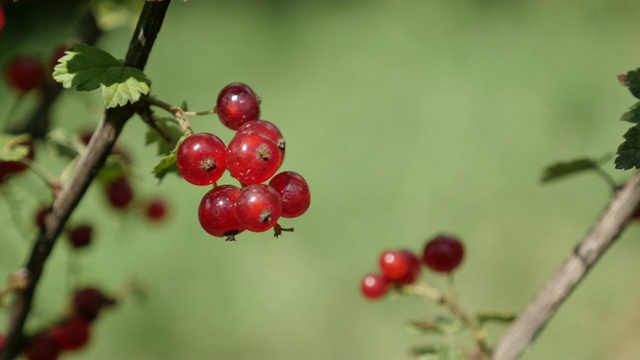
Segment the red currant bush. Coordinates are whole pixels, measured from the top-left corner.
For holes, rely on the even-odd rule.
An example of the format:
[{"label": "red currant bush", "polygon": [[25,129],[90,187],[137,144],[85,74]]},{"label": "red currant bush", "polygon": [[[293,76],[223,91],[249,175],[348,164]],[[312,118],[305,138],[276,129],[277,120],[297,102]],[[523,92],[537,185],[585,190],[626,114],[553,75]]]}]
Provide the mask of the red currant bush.
[{"label": "red currant bush", "polygon": [[227,165],[229,173],[241,183],[247,185],[260,183],[267,180],[276,173],[280,165],[281,161],[280,151],[275,141],[262,133],[252,131],[250,132],[240,132],[236,134],[229,144],[227,151]]},{"label": "red currant bush", "polygon": [[198,210],[198,217],[202,228],[208,233],[217,237],[225,237],[229,240],[233,240],[234,236],[245,230],[245,227],[241,225],[236,216],[236,208],[235,204],[241,192],[240,188],[232,185],[221,185],[209,191],[202,199]]},{"label": "red currant bush", "polygon": [[6,64],[5,74],[8,85],[19,92],[25,92],[43,87],[45,83],[45,71],[43,66],[37,58],[27,55],[24,55],[13,58]]},{"label": "red currant bush", "polygon": [[282,202],[279,194],[273,187],[263,184],[255,184],[248,186],[241,191],[235,203],[236,213],[237,219],[241,226],[251,231],[258,232],[263,232],[273,227],[277,222],[280,217],[282,210]]},{"label": "red currant bush", "polygon": [[376,274],[368,274],[362,279],[361,284],[361,292],[363,295],[365,297],[372,300],[381,298],[387,293],[390,284],[389,280],[382,275]]},{"label": "red currant bush", "polygon": [[461,263],[464,257],[464,246],[457,238],[449,236],[443,236],[441,235],[429,241],[426,245],[424,249],[422,260],[425,265],[435,272],[450,273],[456,269]]},{"label": "red currant bush", "polygon": [[216,104],[216,112],[219,118],[224,125],[232,130],[236,130],[244,123],[251,120],[258,120],[260,113],[260,99],[249,86],[243,83],[238,82],[229,84],[222,89],[218,96]]},{"label": "red currant bush", "polygon": [[190,183],[201,186],[214,184],[222,176],[227,166],[225,144],[215,135],[208,133],[200,133],[189,136],[183,141],[179,147],[177,157],[177,163],[178,169],[182,177]]},{"label": "red currant bush", "polygon": [[292,171],[285,171],[276,175],[269,181],[269,185],[278,191],[282,200],[282,212],[281,216],[284,218],[294,218],[304,214],[310,205],[310,194],[308,185],[305,179],[297,173]]}]

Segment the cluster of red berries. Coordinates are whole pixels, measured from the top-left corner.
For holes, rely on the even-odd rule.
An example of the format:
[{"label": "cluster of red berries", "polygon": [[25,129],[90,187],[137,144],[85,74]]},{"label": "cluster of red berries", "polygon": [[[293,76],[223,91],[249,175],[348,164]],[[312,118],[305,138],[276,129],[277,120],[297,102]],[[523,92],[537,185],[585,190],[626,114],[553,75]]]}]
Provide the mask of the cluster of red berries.
[{"label": "cluster of red berries", "polygon": [[[234,236],[246,230],[260,232],[273,228],[277,236],[283,229],[277,223],[280,217],[293,218],[300,216],[307,210],[310,204],[310,196],[308,184],[304,178],[295,172],[289,171],[282,172],[274,176],[284,161],[286,143],[278,127],[267,120],[260,120],[260,99],[248,85],[241,83],[232,83],[223,88],[219,94],[216,105],[216,113],[223,124],[236,132],[227,147],[217,135],[209,133],[199,133],[188,136],[180,145],[177,154],[177,167],[183,178],[191,184],[202,186],[212,185],[215,187],[205,194],[200,203],[198,213],[200,224],[207,233],[217,237],[224,237],[228,240],[235,240]],[[240,183],[240,187],[233,185],[216,185],[226,169]],[[271,179],[267,185],[262,183]]]},{"label": "cluster of red berries", "polygon": [[[392,286],[398,287],[414,283],[419,277],[421,270],[420,261],[417,255],[408,250],[387,250],[380,255],[379,262],[380,273],[367,274],[361,281],[361,292],[367,299],[378,299],[385,295]],[[441,273],[451,273],[460,265],[464,257],[464,245],[455,237],[441,235],[434,238],[428,242],[424,248],[421,259],[423,264],[434,272]]]},{"label": "cluster of red berries", "polygon": [[27,360],[56,360],[61,353],[74,351],[85,347],[88,343],[91,337],[91,325],[97,318],[103,308],[116,304],[115,300],[106,296],[99,289],[92,287],[87,287],[75,291],[72,298],[70,306],[70,314],[62,320],[30,337],[23,351]]}]

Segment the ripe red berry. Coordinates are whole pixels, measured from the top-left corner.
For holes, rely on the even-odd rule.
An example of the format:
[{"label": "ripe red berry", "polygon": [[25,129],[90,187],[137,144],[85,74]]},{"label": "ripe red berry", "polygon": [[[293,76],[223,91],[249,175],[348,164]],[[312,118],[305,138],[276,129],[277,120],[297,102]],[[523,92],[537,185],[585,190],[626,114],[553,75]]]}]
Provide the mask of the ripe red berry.
[{"label": "ripe red berry", "polygon": [[230,129],[236,130],[244,123],[251,120],[258,120],[260,113],[260,99],[249,86],[243,83],[238,82],[229,84],[222,89],[218,96],[216,106],[216,111],[221,122]]},{"label": "ripe red berry", "polygon": [[45,83],[45,71],[43,66],[38,59],[27,55],[23,55],[14,58],[8,62],[5,72],[6,79],[9,85],[20,92],[26,92],[35,89],[42,88]]},{"label": "ripe red berry", "polygon": [[51,209],[47,206],[43,206],[37,212],[34,220],[37,227],[40,228],[44,227],[45,217],[49,214],[50,210]]},{"label": "ripe red berry", "polygon": [[403,276],[397,280],[397,283],[404,285],[412,284],[419,277],[421,268],[419,259],[414,253],[408,250],[402,250],[399,252],[405,256],[405,257],[409,259],[410,264],[409,271]]},{"label": "ripe red berry", "polygon": [[247,185],[260,183],[268,179],[275,174],[279,167],[281,162],[281,155],[276,143],[270,138],[263,134],[256,132],[244,132],[236,134],[229,144],[226,157],[229,173],[241,183]]},{"label": "ripe red berry", "polygon": [[278,127],[274,124],[268,121],[264,120],[252,120],[245,123],[238,128],[237,132],[248,132],[253,131],[261,133],[267,136],[276,142],[276,144],[280,150],[281,158],[280,165],[283,163],[285,155],[286,146],[286,142]]},{"label": "ripe red berry", "polygon": [[56,339],[49,333],[45,332],[36,335],[29,340],[24,351],[24,354],[28,360],[56,360],[60,352],[60,346]]},{"label": "ripe red berry", "polygon": [[115,301],[105,296],[99,289],[91,287],[86,287],[75,292],[72,299],[72,307],[73,315],[88,322],[91,322],[96,319],[103,307],[107,305],[113,305]]},{"label": "ripe red berry", "polygon": [[294,218],[299,216],[306,212],[310,205],[310,194],[308,184],[302,176],[292,171],[285,171],[276,175],[269,181],[269,185],[278,191],[282,199],[282,207],[283,207],[281,216],[285,218]]},{"label": "ripe red berry", "polygon": [[152,221],[158,222],[163,220],[166,218],[168,210],[167,204],[164,200],[160,199],[154,199],[147,203],[146,208],[145,214],[146,218]]},{"label": "ripe red berry", "polygon": [[131,204],[134,195],[133,190],[129,181],[126,177],[122,176],[113,180],[106,184],[106,192],[109,203],[115,208],[121,210],[127,208]]},{"label": "ripe red berry", "polygon": [[92,240],[93,230],[92,226],[86,224],[82,224],[73,228],[68,231],[68,237],[69,241],[73,248],[77,249],[89,246]]},{"label": "ripe red berry", "polygon": [[235,203],[237,219],[240,225],[251,231],[258,232],[263,232],[273,227],[280,217],[282,210],[282,202],[279,194],[273,187],[263,184],[255,184],[248,186],[242,190]]},{"label": "ripe red berry", "polygon": [[[25,171],[28,167],[22,163],[18,161],[0,161],[0,184],[4,182],[8,178],[13,175]],[[34,158],[33,141],[29,141],[27,142],[20,142],[15,145],[23,145],[28,147],[29,151],[25,159],[26,160],[33,160]]]},{"label": "ripe red berry", "polygon": [[367,298],[372,300],[381,298],[383,296],[387,293],[390,284],[388,280],[384,276],[377,274],[368,274],[362,279],[361,284],[361,291],[363,295]]},{"label": "ripe red berry", "polygon": [[464,258],[464,247],[460,241],[456,238],[448,236],[437,236],[425,245],[422,261],[432,270],[437,272],[450,273],[458,267]]},{"label": "ripe red berry", "polygon": [[411,269],[411,263],[409,258],[405,254],[398,251],[387,250],[383,252],[380,256],[379,261],[379,265],[383,276],[390,280],[397,280],[405,276]]},{"label": "ripe red berry", "polygon": [[[3,351],[6,346],[6,339],[4,335],[2,334],[0,334],[0,354]],[[1,12],[1,7],[0,10]]]},{"label": "ripe red berry", "polygon": [[5,24],[5,18],[4,11],[0,5],[0,31],[1,33],[3,29]]},{"label": "ripe red berry", "polygon": [[208,133],[199,133],[187,137],[179,146],[177,157],[177,163],[178,169],[183,178],[190,183],[201,186],[214,184],[221,177],[227,167],[226,154],[226,150],[224,142],[215,135]]},{"label": "ripe red berry", "polygon": [[235,204],[242,189],[232,185],[222,185],[216,187],[205,194],[200,203],[198,211],[198,217],[202,228],[208,233],[217,237],[226,237],[230,240],[234,240],[233,236],[238,234],[246,229],[238,222],[236,215],[236,208]]},{"label": "ripe red berry", "polygon": [[90,339],[90,324],[86,321],[80,318],[71,318],[53,327],[50,331],[51,336],[58,342],[61,351],[71,351],[79,349],[87,345]]}]

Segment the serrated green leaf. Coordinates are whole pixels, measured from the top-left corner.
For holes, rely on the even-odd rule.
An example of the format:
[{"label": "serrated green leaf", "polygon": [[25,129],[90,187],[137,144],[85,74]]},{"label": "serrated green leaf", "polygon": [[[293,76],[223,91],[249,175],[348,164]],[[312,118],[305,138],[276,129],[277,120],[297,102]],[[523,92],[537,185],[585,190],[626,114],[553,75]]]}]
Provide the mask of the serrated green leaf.
[{"label": "serrated green leaf", "polygon": [[177,164],[176,166],[178,148],[186,136],[184,136],[179,139],[177,144],[175,148],[167,155],[161,158],[160,162],[155,166],[152,172],[156,178],[157,182],[160,182],[168,173],[173,172],[178,173]]},{"label": "serrated green leaf", "polygon": [[625,121],[633,123],[640,123],[640,102],[639,102],[630,107],[630,108],[621,118],[622,121]]},{"label": "serrated green leaf", "polygon": [[102,90],[104,103],[106,108],[120,106],[138,101],[143,94],[148,94],[150,81],[143,72],[138,69],[124,65],[108,53],[97,48],[85,45],[76,45],[70,50],[66,51],[66,55],[59,59],[59,63],[55,66],[53,74],[54,80],[60,83],[66,88],[74,87],[80,91],[91,91],[100,87]]},{"label": "serrated green leaf", "polygon": [[636,124],[636,125],[628,129],[624,136],[625,141],[618,147],[617,154],[618,155],[615,160],[615,165],[616,169],[622,169],[627,170],[633,168],[640,169],[640,124]]},{"label": "serrated green leaf", "polygon": [[84,150],[85,146],[77,135],[68,134],[64,129],[54,129],[46,135],[46,145],[54,152],[58,154],[72,159],[79,155]]},{"label": "serrated green leaf", "polygon": [[[156,119],[154,118],[155,125],[172,139],[174,144],[183,135],[182,131],[179,125],[174,118],[160,118]],[[145,135],[145,145],[156,144],[158,148],[157,153],[159,155],[167,155],[173,148],[173,144],[168,144],[166,140],[160,135],[156,129],[149,127]]]},{"label": "serrated green leaf", "polygon": [[598,163],[596,160],[589,158],[581,158],[565,162],[560,162],[553,164],[549,166],[545,169],[541,180],[543,183],[558,179],[566,176],[571,175],[582,172],[588,170],[598,169]]},{"label": "serrated green leaf", "polygon": [[29,147],[24,145],[30,141],[31,137],[26,134],[17,135],[11,134],[0,133],[0,161],[17,161],[27,156],[30,150]]},{"label": "serrated green leaf", "polygon": [[629,89],[633,96],[637,97],[635,98],[640,98],[640,69],[636,69],[636,70],[629,71],[626,76],[625,84]]}]

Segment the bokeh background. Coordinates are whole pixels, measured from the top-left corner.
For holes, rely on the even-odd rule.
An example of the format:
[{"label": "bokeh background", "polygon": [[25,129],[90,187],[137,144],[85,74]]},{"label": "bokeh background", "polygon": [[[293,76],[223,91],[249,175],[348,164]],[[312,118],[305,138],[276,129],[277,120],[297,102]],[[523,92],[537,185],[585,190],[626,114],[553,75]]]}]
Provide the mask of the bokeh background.
[{"label": "bokeh background", "polygon": [[[95,244],[76,256],[62,240],[55,249],[40,288],[30,328],[37,328],[63,313],[71,286],[95,284],[113,292],[133,278],[145,286],[145,299],[129,297],[95,324],[91,347],[67,358],[91,359],[404,359],[413,345],[448,343],[468,345],[468,333],[452,339],[407,332],[407,321],[441,314],[441,310],[419,299],[391,297],[374,303],[362,299],[358,283],[366,273],[377,271],[377,255],[385,249],[408,248],[419,252],[428,238],[443,232],[462,237],[468,255],[456,278],[462,304],[472,312],[487,310],[517,311],[525,305],[592,224],[609,199],[610,189],[595,175],[579,176],[542,186],[539,179],[546,164],[582,156],[601,157],[615,152],[628,125],[617,120],[635,100],[615,77],[640,65],[637,18],[640,4],[633,1],[321,1],[240,1],[173,1],[147,67],[154,95],[177,106],[185,99],[194,111],[213,107],[218,91],[229,82],[246,81],[262,97],[262,116],[278,125],[288,141],[288,154],[282,170],[295,170],[307,178],[313,195],[311,208],[303,217],[282,222],[297,229],[276,240],[268,233],[240,235],[234,244],[210,237],[200,229],[195,211],[206,189],[192,186],[173,175],[157,186],[149,173],[158,159],[155,148],[144,146],[145,125],[138,118],[130,120],[118,144],[135,160],[135,195],[142,200],[161,193],[172,205],[168,222],[150,226],[135,210],[123,215],[107,207],[101,187],[94,183],[70,222],[92,221],[95,225]],[[522,359],[640,359],[638,262],[640,229],[632,225],[565,303]],[[0,61],[26,51],[47,59],[50,52],[72,34],[78,12],[60,2],[35,2],[8,7],[6,29],[0,36]],[[35,178],[27,174],[3,191],[0,209],[0,277],[6,277],[23,263],[34,233],[31,216],[48,195]],[[94,127],[101,114],[99,94],[66,92],[53,109],[54,126],[78,133]],[[30,93],[7,119],[16,94],[0,85],[0,116],[4,129],[21,120],[38,96]],[[133,29],[126,24],[102,36],[98,46],[123,58]],[[214,132],[228,143],[233,134],[213,116],[192,118],[194,130]],[[64,166],[40,145],[37,155],[56,174]],[[631,173],[614,170],[612,160],[604,166],[620,183]],[[444,278],[426,273],[424,278],[438,286],[445,286]],[[489,327],[492,342],[498,338],[504,327]],[[17,209],[18,227],[8,208]]]}]

